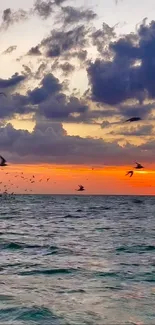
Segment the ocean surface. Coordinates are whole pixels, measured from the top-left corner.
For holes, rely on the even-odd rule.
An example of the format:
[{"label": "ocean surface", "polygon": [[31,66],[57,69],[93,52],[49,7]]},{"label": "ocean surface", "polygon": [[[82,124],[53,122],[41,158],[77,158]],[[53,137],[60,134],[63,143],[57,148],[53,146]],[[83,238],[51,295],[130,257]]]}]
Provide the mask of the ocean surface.
[{"label": "ocean surface", "polygon": [[10,324],[15,325],[88,325],[155,324],[155,197],[113,196],[62,196],[38,195],[30,196],[18,195],[14,198],[0,198],[0,325]]}]

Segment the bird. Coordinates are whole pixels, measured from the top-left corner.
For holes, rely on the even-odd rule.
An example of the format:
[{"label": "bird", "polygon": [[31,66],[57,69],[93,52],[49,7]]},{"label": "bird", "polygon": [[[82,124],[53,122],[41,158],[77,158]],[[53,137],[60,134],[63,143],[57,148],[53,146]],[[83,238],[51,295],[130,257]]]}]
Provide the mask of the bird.
[{"label": "bird", "polygon": [[137,169],[141,169],[145,167],[140,164],[141,163],[135,162],[137,166],[133,168]]},{"label": "bird", "polygon": [[85,190],[84,187],[85,186],[79,185],[78,184],[79,188],[77,191],[84,191]]},{"label": "bird", "polygon": [[139,117],[133,117],[128,119],[124,122],[131,122],[140,121],[142,119]]},{"label": "bird", "polygon": [[132,177],[134,173],[131,169],[130,171],[127,172],[125,176],[130,175],[130,177]]},{"label": "bird", "polygon": [[1,162],[0,161],[0,166],[7,166],[6,161],[2,156],[0,156]]}]

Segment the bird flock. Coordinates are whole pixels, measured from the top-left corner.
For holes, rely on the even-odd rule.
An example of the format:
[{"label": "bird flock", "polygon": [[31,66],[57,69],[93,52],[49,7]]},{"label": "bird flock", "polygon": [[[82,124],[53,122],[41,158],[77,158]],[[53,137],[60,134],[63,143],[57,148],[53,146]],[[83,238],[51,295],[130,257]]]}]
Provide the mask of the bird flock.
[{"label": "bird flock", "polygon": [[[133,122],[137,122],[141,120],[141,118],[137,116],[138,117],[132,117],[126,120],[125,122],[129,122],[131,123]],[[0,166],[3,167],[8,166],[6,161],[4,157],[0,156]],[[133,168],[139,170],[145,168],[140,163],[136,162],[136,166]],[[125,176],[127,176],[132,177],[134,173],[134,170],[128,170]],[[79,192],[85,191],[85,189],[83,185],[78,185],[79,188],[75,190]],[[34,174],[29,180],[30,183],[32,184],[36,182]],[[6,195],[8,194],[8,190],[6,185],[4,185],[4,190],[3,195],[7,196]],[[24,180],[28,180],[28,179],[23,176],[23,171],[20,176]],[[0,91],[0,95],[7,97],[5,93],[1,92]],[[41,183],[43,179],[39,179],[39,183]],[[49,178],[47,178],[46,181],[47,182],[51,179]],[[25,189],[25,192],[29,192],[28,191],[28,189]],[[19,175],[16,175],[15,178],[19,177]],[[14,195],[14,192],[12,192],[11,195]],[[29,190],[31,193],[32,191],[32,189]],[[1,182],[0,182],[1,185],[3,183]],[[94,170],[94,168],[91,169]],[[12,184],[11,184],[9,185],[14,185]],[[2,195],[1,193],[0,196]],[[8,174],[7,172],[6,174]],[[17,187],[18,189],[18,186]]]}]

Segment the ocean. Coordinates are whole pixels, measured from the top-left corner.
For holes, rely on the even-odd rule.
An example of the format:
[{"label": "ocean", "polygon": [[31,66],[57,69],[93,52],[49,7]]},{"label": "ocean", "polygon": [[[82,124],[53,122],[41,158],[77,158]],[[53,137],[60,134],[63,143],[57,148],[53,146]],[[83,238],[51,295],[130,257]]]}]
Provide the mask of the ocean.
[{"label": "ocean", "polygon": [[92,325],[155,324],[155,197],[113,196],[91,196],[81,195],[77,196],[43,195],[16,195],[15,198],[0,198],[0,312],[0,325]]}]

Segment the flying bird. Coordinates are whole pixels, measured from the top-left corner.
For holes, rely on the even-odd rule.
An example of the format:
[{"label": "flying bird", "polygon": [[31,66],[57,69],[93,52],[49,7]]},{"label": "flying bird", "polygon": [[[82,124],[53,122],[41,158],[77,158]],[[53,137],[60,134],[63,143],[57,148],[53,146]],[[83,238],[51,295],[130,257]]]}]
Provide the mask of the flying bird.
[{"label": "flying bird", "polygon": [[140,164],[141,163],[135,162],[137,166],[133,168],[137,169],[141,169],[145,167]]},{"label": "flying bird", "polygon": [[133,117],[128,119],[124,122],[133,122],[141,120],[141,118],[139,117]]},{"label": "flying bird", "polygon": [[0,162],[0,166],[7,166],[6,161],[1,155],[0,157],[1,161]]},{"label": "flying bird", "polygon": [[78,184],[79,188],[77,191],[84,191],[85,190],[84,187],[85,186],[79,185]]},{"label": "flying bird", "polygon": [[130,171],[127,172],[125,176],[130,175],[130,177],[132,177],[134,173],[131,169]]}]

